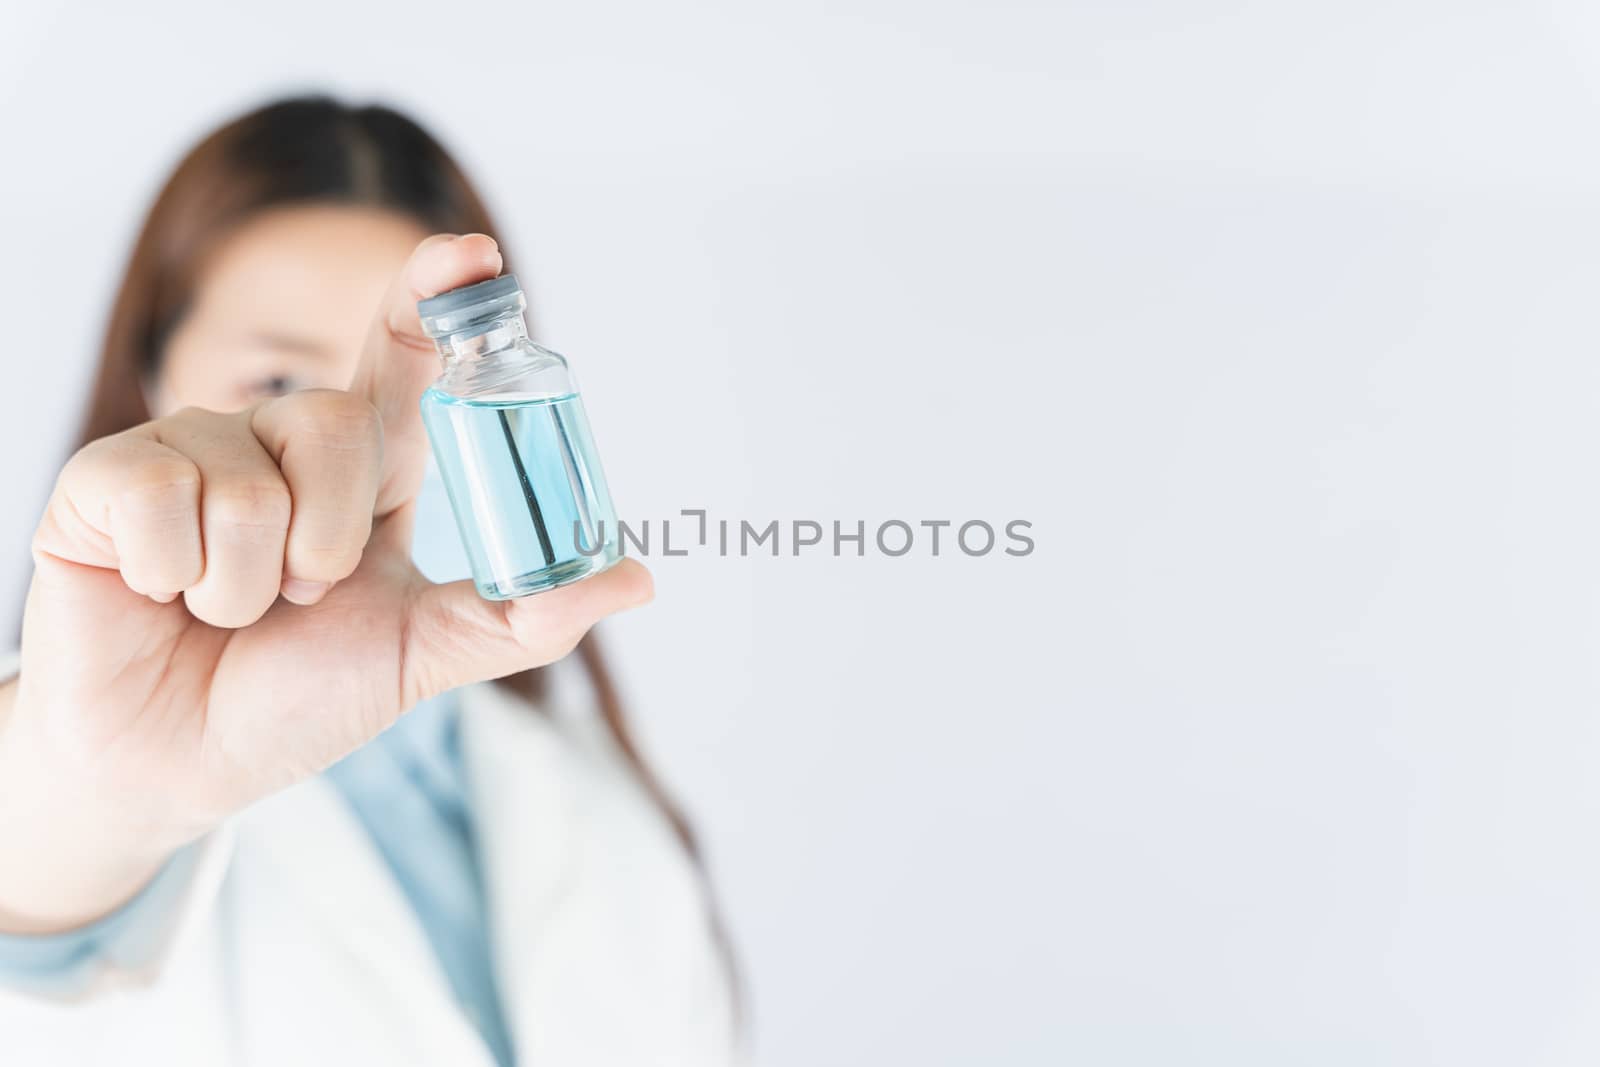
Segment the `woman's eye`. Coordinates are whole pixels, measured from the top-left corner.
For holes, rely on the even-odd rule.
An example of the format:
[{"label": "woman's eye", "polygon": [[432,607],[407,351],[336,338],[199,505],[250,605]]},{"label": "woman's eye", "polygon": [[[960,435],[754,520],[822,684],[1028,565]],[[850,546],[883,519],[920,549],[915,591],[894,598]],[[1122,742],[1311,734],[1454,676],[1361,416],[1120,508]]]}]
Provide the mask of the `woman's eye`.
[{"label": "woman's eye", "polygon": [[261,379],[252,384],[251,391],[254,395],[270,396],[281,396],[296,390],[299,386],[294,379],[286,375],[273,375]]}]

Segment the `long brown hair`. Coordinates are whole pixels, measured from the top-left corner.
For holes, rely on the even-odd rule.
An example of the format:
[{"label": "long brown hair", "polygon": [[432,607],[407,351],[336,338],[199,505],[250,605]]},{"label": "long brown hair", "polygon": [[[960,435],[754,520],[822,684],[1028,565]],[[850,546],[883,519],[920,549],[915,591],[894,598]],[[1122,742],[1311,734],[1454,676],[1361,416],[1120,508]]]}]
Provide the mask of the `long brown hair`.
[{"label": "long brown hair", "polygon": [[[108,324],[79,445],[150,420],[142,383],[156,371],[167,337],[186,311],[208,251],[249,217],[268,208],[295,203],[335,203],[379,207],[415,220],[430,232],[483,233],[499,239],[497,228],[464,172],[435,138],[408,117],[384,106],[352,107],[326,97],[303,97],[269,104],[230,122],[206,137],[184,157],[159,193],[139,233]],[[687,850],[698,860],[698,849],[686,821],[641,756],[594,635],[589,634],[578,645],[577,654],[592,686],[600,713],[624,759],[663,812]],[[499,682],[531,700],[545,692],[543,671],[532,669]]]}]

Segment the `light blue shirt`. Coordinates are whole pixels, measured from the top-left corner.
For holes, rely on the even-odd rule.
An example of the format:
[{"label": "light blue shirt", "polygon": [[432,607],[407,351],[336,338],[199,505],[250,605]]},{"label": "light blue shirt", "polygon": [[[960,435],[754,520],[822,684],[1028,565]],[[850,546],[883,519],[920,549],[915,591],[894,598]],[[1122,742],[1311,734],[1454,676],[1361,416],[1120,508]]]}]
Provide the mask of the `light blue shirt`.
[{"label": "light blue shirt", "polygon": [[[459,739],[459,703],[451,693],[418,705],[384,733],[325,772],[366,829],[412,905],[462,1007],[502,1067],[511,1067],[515,1059],[496,987],[485,900]],[[81,985],[100,961],[123,962],[144,958],[188,879],[195,858],[193,847],[180,851],[139,894],[110,915],[77,930],[42,936],[0,934],[0,982],[46,993],[70,992]]]}]

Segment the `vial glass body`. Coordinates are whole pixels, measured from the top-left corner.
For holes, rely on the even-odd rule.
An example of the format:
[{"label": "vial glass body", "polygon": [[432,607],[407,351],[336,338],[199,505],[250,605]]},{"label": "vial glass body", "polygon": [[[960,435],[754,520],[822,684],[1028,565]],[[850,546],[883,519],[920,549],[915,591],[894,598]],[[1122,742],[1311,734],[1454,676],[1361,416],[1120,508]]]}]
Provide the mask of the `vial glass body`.
[{"label": "vial glass body", "polygon": [[447,315],[430,321],[427,300],[418,308],[445,361],[445,373],[423,394],[422,415],[480,595],[497,600],[528,595],[583,579],[617,562],[622,556],[615,512],[579,393],[564,358],[528,340],[519,290],[512,306],[486,312],[457,331]]}]

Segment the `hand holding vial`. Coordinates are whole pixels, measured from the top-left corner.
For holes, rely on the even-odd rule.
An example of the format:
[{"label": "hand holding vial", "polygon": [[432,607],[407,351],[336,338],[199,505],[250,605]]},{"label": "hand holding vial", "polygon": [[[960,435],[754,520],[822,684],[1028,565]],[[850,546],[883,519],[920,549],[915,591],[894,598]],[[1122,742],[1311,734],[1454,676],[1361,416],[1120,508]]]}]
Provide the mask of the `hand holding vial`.
[{"label": "hand holding vial", "polygon": [[[517,544],[478,549],[472,582],[429,584],[410,563],[411,510],[428,455],[421,398],[439,371],[434,345],[422,331],[416,301],[498,277],[502,261],[493,240],[435,236],[419,246],[378,312],[349,390],[306,390],[227,414],[190,408],[87,445],[62,470],[33,539],[35,570],[24,615],[21,674],[0,696],[0,929],[35,933],[77,925],[111,909],[142,885],[170,853],[252,801],[316,773],[370,739],[421,698],[560,659],[599,618],[651,599],[649,572],[606,547],[595,555],[556,551],[603,515],[608,540],[616,526],[574,388],[430,397],[429,428],[455,450],[452,470],[440,454],[457,508],[502,507]],[[566,364],[530,344],[518,355],[560,378]],[[535,502],[548,545],[533,524]]]}]

